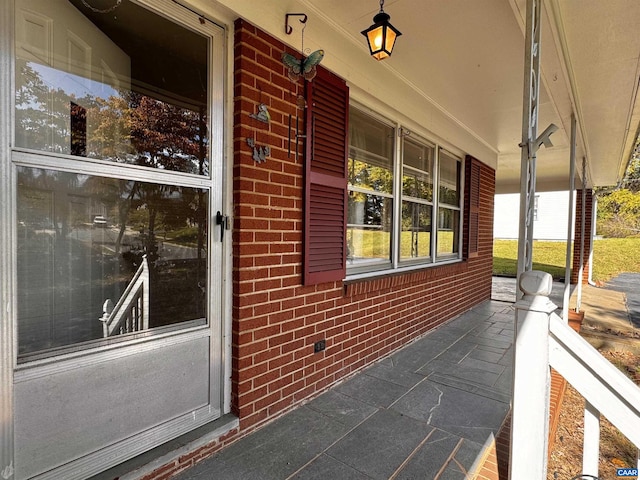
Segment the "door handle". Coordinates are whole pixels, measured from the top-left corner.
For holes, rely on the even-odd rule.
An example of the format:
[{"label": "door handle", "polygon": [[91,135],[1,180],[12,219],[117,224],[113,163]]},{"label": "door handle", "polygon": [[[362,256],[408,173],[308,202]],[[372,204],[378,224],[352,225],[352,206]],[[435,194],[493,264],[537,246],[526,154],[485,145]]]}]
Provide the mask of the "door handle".
[{"label": "door handle", "polygon": [[227,215],[223,215],[220,211],[217,211],[216,216],[216,224],[221,226],[220,235],[220,241],[222,242],[224,238],[224,232],[227,228],[228,230],[229,222],[229,218]]}]

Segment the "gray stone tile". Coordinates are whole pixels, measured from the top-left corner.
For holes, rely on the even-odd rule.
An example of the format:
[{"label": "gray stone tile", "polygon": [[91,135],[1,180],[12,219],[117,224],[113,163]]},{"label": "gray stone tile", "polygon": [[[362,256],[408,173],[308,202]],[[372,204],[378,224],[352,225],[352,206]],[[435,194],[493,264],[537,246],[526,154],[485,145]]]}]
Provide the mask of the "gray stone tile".
[{"label": "gray stone tile", "polygon": [[438,373],[469,382],[476,385],[480,385],[488,387],[492,387],[500,377],[500,374],[492,372],[480,370],[471,366],[466,365],[464,366],[458,363],[452,363],[447,360],[441,360],[440,358],[435,360],[419,370],[419,373],[429,376]]},{"label": "gray stone tile", "polygon": [[488,387],[493,387],[499,379],[500,375],[492,372],[482,371],[472,368],[459,368],[449,373],[450,376],[473,384]]},{"label": "gray stone tile", "polygon": [[473,336],[473,339],[483,339],[488,340],[492,342],[496,341],[499,342],[499,346],[504,346],[504,342],[510,345],[514,342],[513,341],[512,335],[506,335],[496,332],[486,331]]},{"label": "gray stone tile", "polygon": [[467,358],[477,360],[481,360],[494,363],[497,363],[503,358],[504,354],[498,353],[482,350],[478,348],[474,348],[469,354]]},{"label": "gray stone tile", "polygon": [[373,414],[379,409],[371,405],[362,402],[352,397],[340,393],[333,389],[328,391],[306,404],[305,406],[326,416],[342,424],[350,427],[354,427]]},{"label": "gray stone tile", "polygon": [[407,392],[409,388],[385,381],[378,378],[361,373],[344,383],[335,387],[335,391],[361,401],[372,406],[386,408]]},{"label": "gray stone tile", "polygon": [[497,363],[501,363],[500,364],[508,367],[513,365],[514,361],[513,348],[513,346],[506,350],[505,352],[502,359]]},{"label": "gray stone tile", "polygon": [[515,313],[515,308],[514,303],[508,302],[495,302],[494,309],[494,315],[501,315],[510,314],[512,315],[514,311]]},{"label": "gray stone tile", "polygon": [[488,346],[495,348],[501,348],[508,349],[512,344],[512,342],[493,338],[487,338],[478,336],[474,336],[473,341],[479,345],[483,345]]},{"label": "gray stone tile", "polygon": [[483,453],[483,445],[464,439],[456,451],[453,460],[449,463],[449,467],[462,473],[470,476],[477,467]]},{"label": "gray stone tile", "polygon": [[481,396],[482,396],[508,404],[511,400],[511,392],[510,388],[505,390],[504,388],[489,387],[478,385],[465,380],[461,380],[451,376],[446,376],[438,374],[434,374],[429,377],[429,380],[435,383],[448,386]]},{"label": "gray stone tile", "polygon": [[504,331],[498,336],[498,340],[508,342],[512,344],[513,344],[514,340],[513,332],[506,332]]},{"label": "gray stone tile", "polygon": [[428,338],[423,338],[402,349],[386,359],[384,363],[392,365],[395,368],[411,372],[414,372],[440,354],[449,347],[450,344],[444,341],[432,340]]},{"label": "gray stone tile", "polygon": [[391,361],[378,362],[365,370],[364,374],[374,377],[399,385],[410,388],[424,379],[424,375],[421,375],[401,367],[397,367],[392,359],[387,359]]},{"label": "gray stone tile", "polygon": [[464,313],[444,324],[442,327],[452,331],[456,331],[465,334],[472,330],[476,326],[487,320],[489,315],[482,313],[477,313],[475,309]]},{"label": "gray stone tile", "polygon": [[497,433],[509,409],[509,404],[482,396],[445,386],[442,386],[444,393],[442,400],[444,407],[436,409],[432,418],[431,425],[478,443],[483,444],[491,434]]},{"label": "gray stone tile", "polygon": [[477,305],[478,308],[474,308],[463,313],[459,315],[459,318],[463,318],[478,322],[484,321],[489,318],[495,313],[485,308],[481,305]]},{"label": "gray stone tile", "polygon": [[456,447],[463,440],[459,437],[451,434],[434,428],[433,432],[429,437],[425,443],[419,448],[403,468],[400,470],[395,478],[401,480],[429,479],[434,478],[436,473],[446,464]]},{"label": "gray stone tile", "polygon": [[495,322],[491,322],[491,326],[485,331],[486,334],[495,335],[500,335],[503,329],[502,327]]},{"label": "gray stone tile", "polygon": [[498,318],[494,317],[492,319],[492,326],[496,331],[493,333],[498,333],[505,334],[513,331],[515,324],[515,317],[511,318],[510,321],[503,321]]},{"label": "gray stone tile", "polygon": [[349,431],[349,427],[336,422],[317,412],[303,406],[296,409],[279,419],[219,452],[206,461],[200,463],[175,478],[179,480],[207,480],[213,478],[223,478],[227,480],[244,480],[249,479],[272,480],[280,480],[287,477],[310,461],[330,445],[342,437]]},{"label": "gray stone tile", "polygon": [[423,422],[429,424],[432,420],[434,413],[437,409],[442,407],[441,400],[444,394],[442,385],[431,381],[426,380],[414,388],[414,389],[391,406],[391,410]]},{"label": "gray stone tile", "polygon": [[481,335],[485,333],[490,326],[490,325],[485,322],[484,322],[470,330],[469,335],[470,336],[472,337],[476,337]]},{"label": "gray stone tile", "polygon": [[461,368],[466,368],[478,370],[485,372],[495,373],[499,375],[505,370],[505,366],[494,363],[488,361],[471,358],[467,355],[459,364]]},{"label": "gray stone tile", "polygon": [[496,327],[498,327],[502,329],[500,333],[504,335],[511,335],[514,333],[515,327],[515,320],[513,317],[510,321],[506,322],[502,321],[496,322]]},{"label": "gray stone tile", "polygon": [[478,350],[482,350],[497,353],[503,354],[511,348],[511,346],[507,347],[500,347],[488,345],[476,345],[476,349]]},{"label": "gray stone tile", "polygon": [[506,396],[511,398],[513,386],[513,367],[507,367],[504,372],[500,376],[493,386],[493,388],[496,392],[500,392]]},{"label": "gray stone tile", "polygon": [[375,479],[387,479],[393,474],[424,439],[428,436],[432,429],[424,423],[390,410],[381,410],[360,425],[337,443],[327,450],[326,454]]},{"label": "gray stone tile", "polygon": [[501,328],[502,330],[501,334],[513,334],[513,333],[515,329],[515,318],[513,317],[508,321],[497,321],[495,324],[496,326]]},{"label": "gray stone tile", "polygon": [[322,480],[333,479],[366,480],[371,479],[371,477],[329,456],[323,454],[296,474],[289,478],[297,480]]},{"label": "gray stone tile", "polygon": [[393,405],[392,409],[446,431],[478,443],[483,444],[491,433],[496,434],[504,419],[509,407],[507,403],[446,385],[436,383],[427,379]]},{"label": "gray stone tile", "polygon": [[450,345],[456,342],[461,338],[468,334],[469,330],[469,325],[462,325],[457,329],[452,326],[445,325],[437,328],[437,329],[427,334],[422,340],[445,343],[446,345]]},{"label": "gray stone tile", "polygon": [[454,364],[459,362],[463,359],[475,348],[475,343],[473,339],[465,338],[456,343],[451,345],[436,358],[436,360],[445,361]]},{"label": "gray stone tile", "polygon": [[470,480],[471,477],[466,475],[452,466],[448,466],[438,477],[438,480]]},{"label": "gray stone tile", "polygon": [[[474,336],[472,340],[476,342],[481,345],[490,342],[489,345],[492,346],[496,346],[502,348],[508,348],[513,343],[512,338],[504,335],[496,334],[481,334],[483,335]],[[495,345],[491,345],[491,343],[495,343]],[[479,341],[482,340],[482,342]]]},{"label": "gray stone tile", "polygon": [[479,313],[484,312],[491,314],[496,313],[502,313],[512,311],[514,310],[513,304],[506,303],[504,302],[490,301],[474,307],[474,311]]}]

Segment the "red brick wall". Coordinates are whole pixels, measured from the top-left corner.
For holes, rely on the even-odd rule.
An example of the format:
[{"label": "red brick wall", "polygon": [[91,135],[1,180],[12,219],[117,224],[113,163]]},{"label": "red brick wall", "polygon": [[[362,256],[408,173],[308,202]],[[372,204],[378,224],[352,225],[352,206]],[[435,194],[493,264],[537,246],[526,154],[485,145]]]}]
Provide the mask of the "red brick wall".
[{"label": "red brick wall", "polygon": [[[291,83],[279,59],[285,45],[243,21],[237,21],[235,60],[234,196],[233,353],[232,404],[243,429],[251,428],[316,394],[352,372],[400,347],[419,335],[490,297],[491,288],[494,170],[482,167],[480,252],[477,258],[447,266],[440,266],[413,273],[388,275],[377,279],[352,283],[334,282],[308,287],[302,286],[302,212],[303,158],[288,154],[288,115],[292,114],[295,123],[297,93],[302,94],[303,82]],[[245,138],[255,136],[257,144],[271,146],[271,154],[266,163],[255,164]],[[264,102],[271,113],[271,125],[260,124],[249,117]],[[314,354],[313,343],[326,338],[326,351]]]},{"label": "red brick wall", "polygon": [[[583,207],[582,194],[582,190],[576,190],[576,210],[573,252],[571,279],[572,284],[577,284],[580,273],[580,240],[582,221],[582,211]],[[593,191],[589,189],[586,192],[586,200],[584,205],[585,213],[585,233],[583,255],[583,262],[584,266],[582,278],[582,283],[587,283],[589,276],[589,263],[588,265],[589,256],[592,246],[592,223]]]}]

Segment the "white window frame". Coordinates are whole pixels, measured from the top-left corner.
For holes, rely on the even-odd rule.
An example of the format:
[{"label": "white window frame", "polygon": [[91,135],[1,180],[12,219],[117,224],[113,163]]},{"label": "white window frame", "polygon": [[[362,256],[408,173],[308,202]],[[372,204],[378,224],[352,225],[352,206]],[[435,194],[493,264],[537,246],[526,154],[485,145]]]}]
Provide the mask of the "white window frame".
[{"label": "white window frame", "polygon": [[[464,203],[465,185],[464,181],[465,163],[462,153],[455,153],[455,148],[433,138],[428,134],[418,134],[404,126],[401,122],[392,120],[356,102],[351,101],[350,108],[354,108],[387,126],[392,127],[394,131],[393,163],[392,167],[393,181],[393,193],[389,195],[381,192],[375,192],[347,184],[348,192],[373,193],[379,196],[393,198],[393,215],[391,237],[391,258],[384,262],[377,260],[370,261],[360,260],[356,266],[347,259],[347,281],[377,276],[388,273],[416,270],[463,261]],[[400,241],[402,206],[403,197],[402,193],[403,157],[404,138],[410,138],[417,143],[434,148],[433,171],[433,197],[431,201],[417,201],[417,203],[432,205],[431,240],[431,256],[400,259]],[[459,203],[457,206],[439,203],[439,172],[441,150],[459,162]],[[438,211],[441,206],[459,212],[457,253],[437,256]],[[409,201],[415,202],[411,196]]]}]

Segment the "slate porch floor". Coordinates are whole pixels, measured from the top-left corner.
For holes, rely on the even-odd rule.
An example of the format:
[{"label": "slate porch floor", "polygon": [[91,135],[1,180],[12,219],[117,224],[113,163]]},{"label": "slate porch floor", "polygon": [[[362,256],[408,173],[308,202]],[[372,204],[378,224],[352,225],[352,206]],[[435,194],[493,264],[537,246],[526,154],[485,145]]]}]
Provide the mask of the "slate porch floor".
[{"label": "slate porch floor", "polygon": [[511,303],[486,301],[390,356],[376,363],[328,391],[175,477],[179,480],[232,479],[280,480],[287,479],[424,479],[453,480],[469,478],[480,459],[485,445],[498,431],[509,409],[512,375],[512,345],[515,313]]}]

